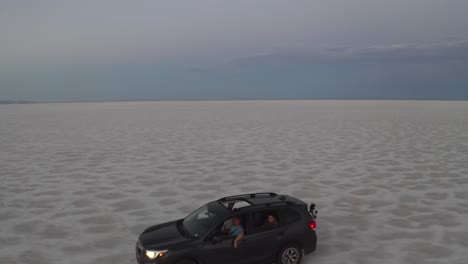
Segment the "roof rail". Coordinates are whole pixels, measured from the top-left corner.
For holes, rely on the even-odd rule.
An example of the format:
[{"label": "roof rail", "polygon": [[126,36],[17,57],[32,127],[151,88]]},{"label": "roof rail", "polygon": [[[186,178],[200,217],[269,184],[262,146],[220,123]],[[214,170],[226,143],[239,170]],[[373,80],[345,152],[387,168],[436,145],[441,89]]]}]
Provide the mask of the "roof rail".
[{"label": "roof rail", "polygon": [[293,202],[285,201],[286,202],[280,201],[282,202],[272,202],[263,204],[259,204],[250,206],[243,207],[234,209],[235,212],[237,212],[251,209],[258,208],[266,208],[278,206],[285,205],[294,205],[294,203]]},{"label": "roof rail", "polygon": [[218,200],[222,202],[223,202],[227,201],[247,199],[251,199],[265,197],[274,197],[278,195],[275,193],[270,192],[266,192],[264,193],[257,193],[238,195],[225,197]]}]

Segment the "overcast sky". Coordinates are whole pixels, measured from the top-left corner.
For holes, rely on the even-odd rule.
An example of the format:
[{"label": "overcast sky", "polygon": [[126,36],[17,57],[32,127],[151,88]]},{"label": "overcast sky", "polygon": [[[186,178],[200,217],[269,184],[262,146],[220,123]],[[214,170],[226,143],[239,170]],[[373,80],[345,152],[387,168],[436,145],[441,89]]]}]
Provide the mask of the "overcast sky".
[{"label": "overcast sky", "polygon": [[58,0],[0,0],[0,100],[71,101],[154,99],[323,99],[331,98],[356,99],[468,99],[468,4],[467,0],[282,0],[237,0],[233,1],[211,0],[182,1]]}]

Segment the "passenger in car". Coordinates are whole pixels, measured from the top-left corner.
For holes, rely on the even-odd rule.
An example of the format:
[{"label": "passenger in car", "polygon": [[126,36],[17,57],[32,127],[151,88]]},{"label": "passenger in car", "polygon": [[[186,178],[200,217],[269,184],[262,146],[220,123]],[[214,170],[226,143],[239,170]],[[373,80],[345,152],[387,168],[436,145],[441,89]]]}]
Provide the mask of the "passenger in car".
[{"label": "passenger in car", "polygon": [[269,214],[266,221],[262,227],[262,228],[267,229],[273,229],[277,227],[278,227],[278,221],[275,215],[271,214]]}]

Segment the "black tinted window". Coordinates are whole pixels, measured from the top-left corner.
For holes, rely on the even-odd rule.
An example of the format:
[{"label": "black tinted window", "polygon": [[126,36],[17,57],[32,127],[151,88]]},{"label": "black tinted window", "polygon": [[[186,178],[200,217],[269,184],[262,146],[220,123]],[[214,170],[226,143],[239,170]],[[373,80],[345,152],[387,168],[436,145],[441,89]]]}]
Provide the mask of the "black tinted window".
[{"label": "black tinted window", "polygon": [[277,210],[279,222],[282,226],[290,224],[300,220],[301,218],[300,214],[295,210],[291,208],[283,208],[285,209],[281,209]]}]

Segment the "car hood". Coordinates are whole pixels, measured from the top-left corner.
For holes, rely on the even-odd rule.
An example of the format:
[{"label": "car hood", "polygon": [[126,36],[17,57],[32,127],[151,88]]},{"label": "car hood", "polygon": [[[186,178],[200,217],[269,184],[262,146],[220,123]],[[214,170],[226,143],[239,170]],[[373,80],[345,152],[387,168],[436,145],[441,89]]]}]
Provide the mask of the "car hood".
[{"label": "car hood", "polygon": [[139,240],[144,249],[170,249],[179,246],[184,243],[191,241],[182,235],[177,227],[177,223],[182,220],[178,220],[149,227],[140,235]]}]

